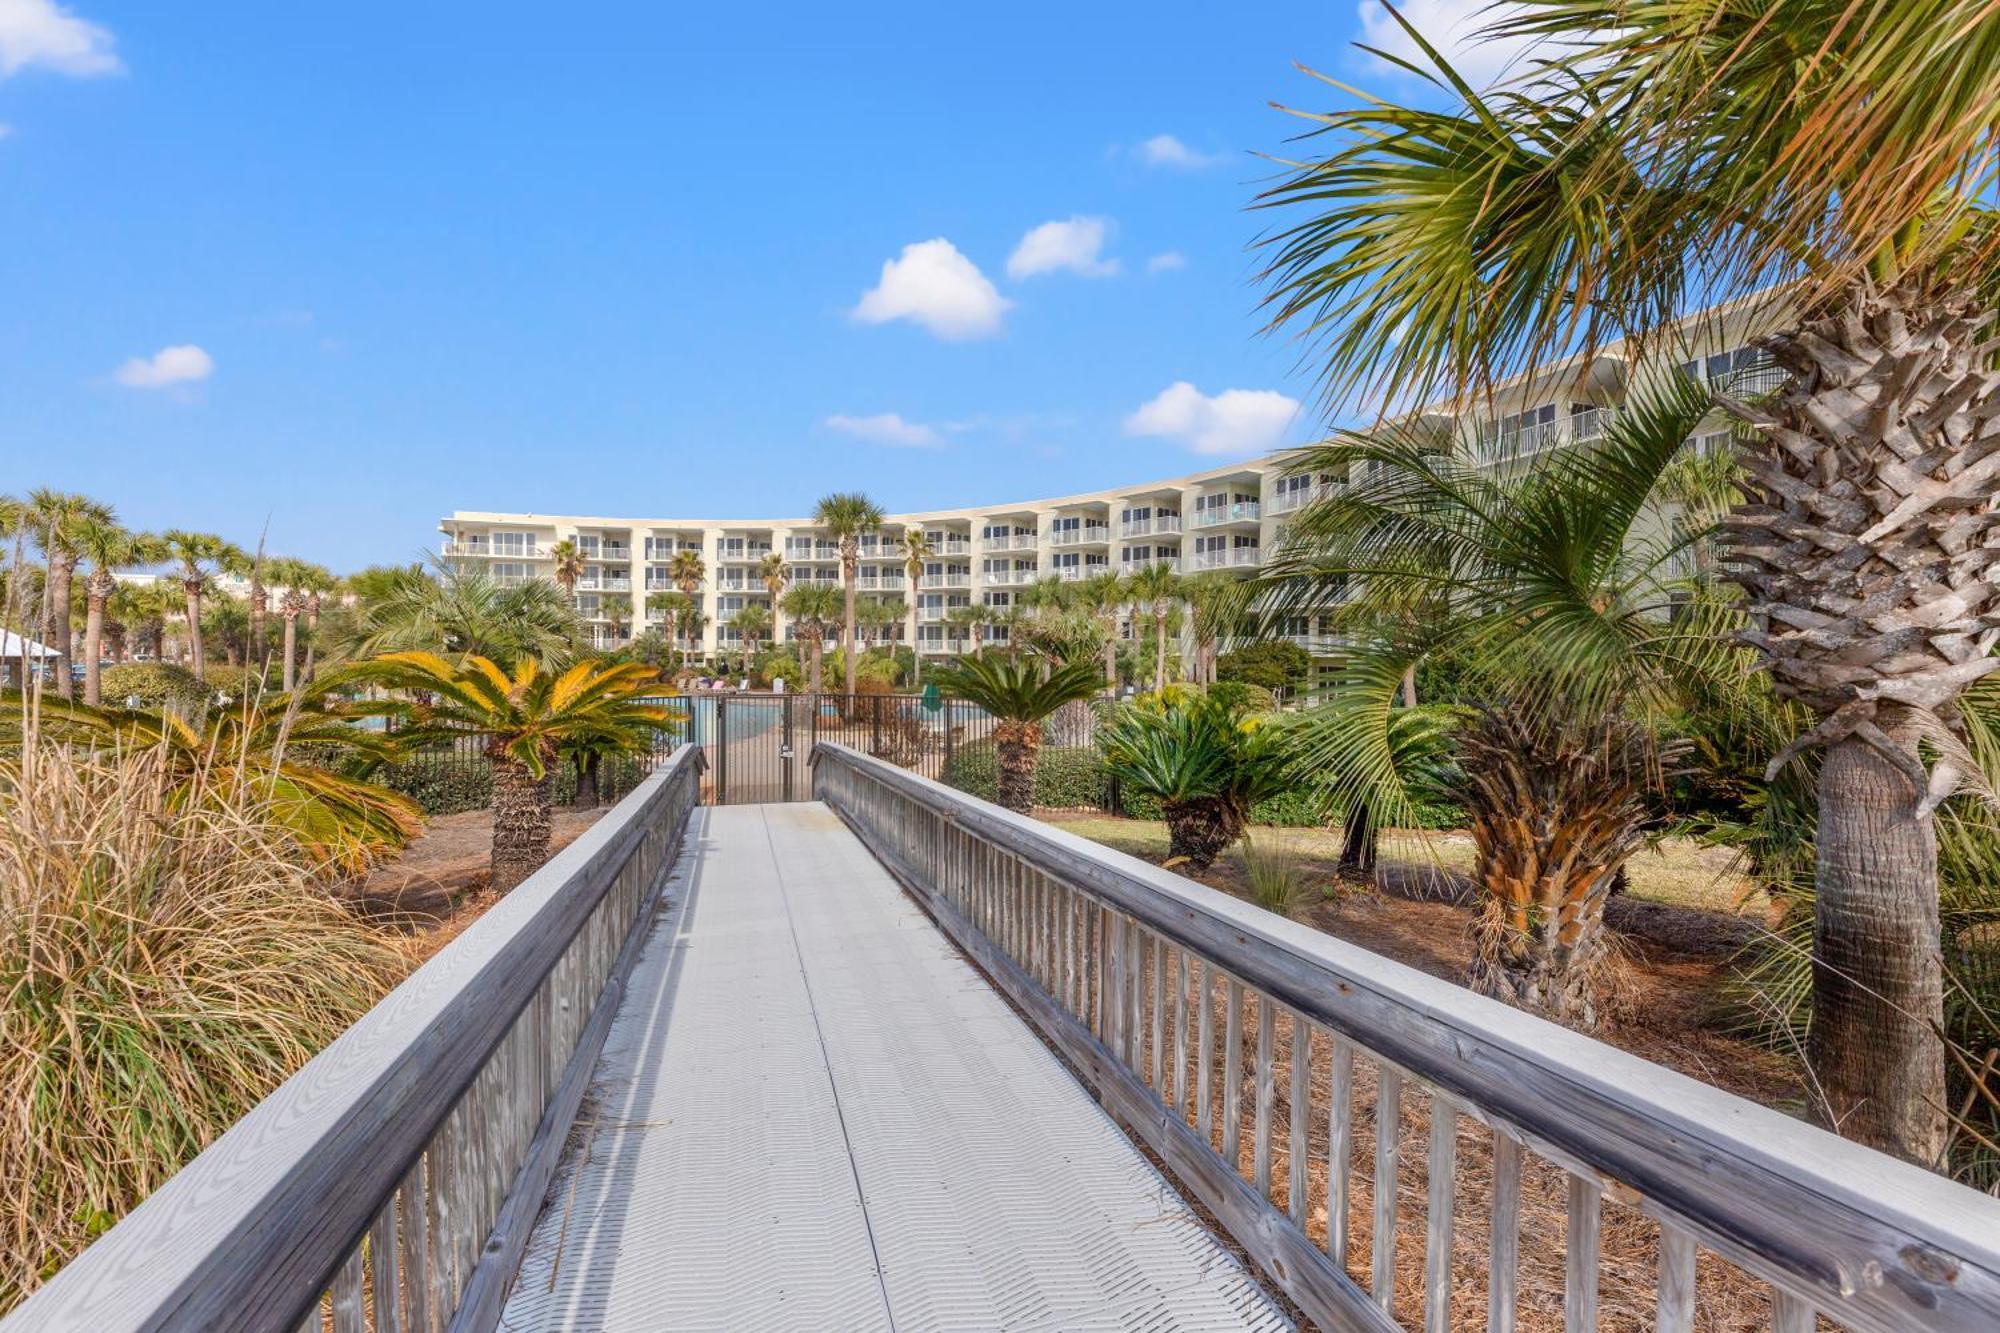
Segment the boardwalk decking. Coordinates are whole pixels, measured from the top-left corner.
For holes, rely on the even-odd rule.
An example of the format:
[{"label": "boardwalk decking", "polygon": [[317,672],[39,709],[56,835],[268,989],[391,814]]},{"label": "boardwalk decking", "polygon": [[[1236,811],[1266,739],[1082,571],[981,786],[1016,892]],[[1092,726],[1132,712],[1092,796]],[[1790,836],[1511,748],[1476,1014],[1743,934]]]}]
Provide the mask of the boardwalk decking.
[{"label": "boardwalk decking", "polygon": [[607,1041],[579,1128],[539,1220],[501,1325],[507,1330],[834,1329],[1279,1329],[1285,1317],[1091,1098],[824,805],[710,808],[696,816],[689,847]]}]

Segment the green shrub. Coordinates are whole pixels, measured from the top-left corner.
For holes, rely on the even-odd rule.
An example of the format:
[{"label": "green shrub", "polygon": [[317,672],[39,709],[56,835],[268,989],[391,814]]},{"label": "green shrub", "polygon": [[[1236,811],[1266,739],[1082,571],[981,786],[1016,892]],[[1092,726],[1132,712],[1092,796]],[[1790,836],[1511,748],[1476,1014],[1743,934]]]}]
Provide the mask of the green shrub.
[{"label": "green shrub", "polygon": [[1239,714],[1270,712],[1276,705],[1276,700],[1271,690],[1260,685],[1238,680],[1219,680],[1207,689],[1208,695]]},{"label": "green shrub", "polygon": [[212,696],[211,691],[189,670],[176,664],[160,662],[122,664],[105,669],[101,678],[102,697],[107,704],[124,707],[136,696],[140,707],[158,708],[170,706],[180,711],[200,711]]},{"label": "green shrub", "polygon": [[389,789],[410,797],[429,815],[436,816],[488,808],[492,795],[492,773],[490,763],[482,756],[441,753],[418,755],[383,767],[376,775],[376,780]]},{"label": "green shrub", "polygon": [[1311,668],[1311,655],[1292,641],[1282,639],[1258,641],[1222,655],[1216,661],[1217,682],[1236,681],[1261,686],[1272,691],[1297,689],[1305,685]]},{"label": "green shrub", "polygon": [[281,679],[274,674],[268,681],[262,679],[259,673],[247,667],[224,665],[207,667],[206,678],[208,696],[222,694],[234,701],[263,692],[276,693],[282,688]]},{"label": "green shrub", "polygon": [[[1041,750],[1035,778],[1034,803],[1037,807],[1060,808],[1103,808],[1106,803],[1108,778],[1100,754],[1092,747],[1052,747]],[[997,759],[992,741],[978,741],[958,748],[943,775],[944,783],[983,799],[994,800],[997,793]]]}]

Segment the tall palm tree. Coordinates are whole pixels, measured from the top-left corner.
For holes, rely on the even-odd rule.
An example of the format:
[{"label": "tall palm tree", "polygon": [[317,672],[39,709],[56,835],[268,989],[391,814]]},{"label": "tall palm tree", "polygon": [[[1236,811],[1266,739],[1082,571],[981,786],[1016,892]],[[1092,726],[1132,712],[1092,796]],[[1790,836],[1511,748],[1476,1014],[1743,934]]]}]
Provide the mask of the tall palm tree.
[{"label": "tall palm tree", "polygon": [[306,601],[304,617],[307,633],[305,656],[301,669],[302,679],[312,680],[318,645],[318,632],[325,597],[340,590],[342,581],[324,566],[306,561],[302,573]]},{"label": "tall palm tree", "polygon": [[[1389,428],[1371,435],[1343,436],[1307,451],[1316,468],[1355,466],[1358,482],[1299,511],[1258,586],[1266,616],[1326,615],[1349,643],[1334,701],[1308,715],[1300,733],[1297,777],[1346,809],[1401,823],[1446,756],[1456,764],[1449,792],[1469,811],[1481,903],[1473,988],[1581,1027],[1597,1023],[1599,986],[1611,959],[1601,914],[1621,867],[1643,844],[1649,811],[1686,747],[1660,738],[1675,704],[1701,682],[1740,676],[1750,664],[1695,617],[1668,618],[1674,571],[1686,545],[1661,520],[1661,481],[1708,409],[1706,397],[1686,383],[1630,403],[1600,444],[1571,446],[1528,471],[1493,473],[1463,454],[1438,455],[1420,430]],[[1417,746],[1396,704],[1407,669],[1426,659],[1459,663],[1473,707],[1432,717],[1431,746]],[[1368,573],[1354,590],[1328,576],[1340,571]]]},{"label": "tall palm tree", "polygon": [[582,661],[559,673],[526,656],[508,673],[489,659],[473,654],[456,663],[429,652],[392,653],[349,669],[355,678],[411,695],[393,710],[403,724],[397,734],[407,744],[480,737],[493,767],[491,882],[497,893],[511,890],[548,859],[553,802],[549,767],[565,744],[587,743],[601,754],[608,747],[649,748],[653,735],[676,724],[678,716],[644,699],[657,686],[657,672],[643,664]]},{"label": "tall palm tree", "polygon": [[1074,603],[1088,610],[1103,636],[1102,654],[1106,689],[1115,690],[1117,685],[1117,636],[1119,616],[1132,598],[1125,578],[1107,569],[1074,585]]},{"label": "tall palm tree", "polygon": [[667,624],[667,639],[670,644],[677,642],[681,626],[685,619],[694,615],[697,609],[695,601],[687,594],[675,591],[648,600],[649,604],[657,606],[664,614]]},{"label": "tall palm tree", "polygon": [[784,613],[798,628],[806,639],[809,651],[809,693],[818,694],[823,690],[823,656],[825,633],[841,613],[841,595],[831,584],[817,581],[795,583],[784,595],[781,605]]},{"label": "tall palm tree", "polygon": [[1179,592],[1190,611],[1190,628],[1195,650],[1185,672],[1190,683],[1214,684],[1219,643],[1240,621],[1244,607],[1246,584],[1225,573],[1210,572],[1183,577]]},{"label": "tall palm tree", "polygon": [[102,518],[91,516],[78,525],[73,536],[75,554],[90,567],[84,582],[86,613],[83,649],[85,661],[85,703],[95,706],[101,703],[101,664],[107,605],[118,586],[116,575],[122,569],[156,562],[164,558],[165,546],[158,538],[124,529],[107,515]]},{"label": "tall palm tree", "polygon": [[1128,576],[1128,592],[1133,601],[1147,608],[1154,622],[1156,659],[1154,689],[1163,692],[1167,682],[1167,641],[1168,621],[1180,592],[1181,579],[1170,563],[1158,561],[1140,567]]},{"label": "tall palm tree", "polygon": [[550,549],[550,556],[553,562],[553,579],[566,595],[574,598],[577,586],[585,568],[585,564],[580,548],[574,539],[564,538],[554,543]]},{"label": "tall palm tree", "polygon": [[983,646],[986,628],[993,623],[993,616],[990,608],[980,604],[970,604],[951,608],[947,614],[947,623],[951,626],[965,631],[971,646],[971,651],[976,654],[980,652]]},{"label": "tall palm tree", "polygon": [[[1481,94],[1418,38],[1443,110],[1376,99],[1311,117],[1326,149],[1264,195],[1265,206],[1302,211],[1270,237],[1273,318],[1319,339],[1328,394],[1419,402],[1435,389],[1466,397],[1548,355],[1663,326],[1690,292],[1714,302],[1783,287],[1779,328],[1760,343],[1792,378],[1763,403],[1717,392],[1716,403],[1746,425],[1744,501],[1725,524],[1728,576],[1742,586],[1748,622],[1741,638],[1761,655],[1781,695],[1810,707],[1820,722],[1800,741],[1824,749],[1818,788],[1814,996],[1808,1056],[1828,1120],[1851,1138],[1921,1161],[1935,1161],[1947,1131],[1935,809],[1969,767],[1950,752],[1959,694],[2000,665],[2000,574],[1987,558],[2000,517],[2000,473],[1986,463],[2000,387],[1987,347],[2000,249],[1991,196],[2000,100],[2000,30],[1978,0],[1854,8],[1834,0],[1769,9],[1681,0],[1644,7],[1532,0],[1508,8],[1487,36],[1543,41],[1512,78]],[[1947,738],[1928,768],[1921,742]]]},{"label": "tall palm tree", "polygon": [[883,515],[881,507],[861,493],[833,493],[821,499],[815,507],[813,521],[831,534],[839,544],[844,600],[841,640],[845,667],[844,693],[854,694],[857,665],[855,643],[856,619],[856,581],[858,574],[860,537],[879,528]]},{"label": "tall palm tree", "polygon": [[978,653],[942,665],[932,679],[947,695],[970,701],[995,718],[994,738],[996,754],[998,804],[1024,814],[1032,808],[1035,772],[1043,736],[1043,720],[1065,704],[1092,697],[1099,689],[1095,666],[1089,662],[1064,663],[1027,655],[986,656]]},{"label": "tall palm tree", "polygon": [[631,614],[631,603],[628,595],[620,593],[606,593],[601,596],[599,603],[599,613],[611,623],[611,635],[614,647],[622,640],[624,628]]},{"label": "tall palm tree", "polygon": [[191,668],[198,678],[205,678],[205,659],[201,616],[203,600],[218,570],[241,559],[240,549],[216,535],[172,528],[162,534],[172,560],[178,564],[178,576],[184,596]]},{"label": "tall palm tree", "polygon": [[688,637],[687,652],[692,657],[695,647],[695,637],[698,632],[694,627],[699,613],[699,592],[706,577],[706,566],[699,552],[691,549],[682,549],[675,553],[669,565],[669,578],[689,603],[679,620]]},{"label": "tall palm tree", "polygon": [[281,677],[283,689],[289,693],[297,686],[297,622],[306,609],[307,599],[305,584],[309,577],[307,562],[288,557],[277,557],[266,562],[265,573],[271,585],[280,589],[278,609],[282,624],[281,653]]},{"label": "tall palm tree", "polygon": [[755,654],[757,642],[771,631],[773,618],[770,610],[760,603],[749,602],[732,616],[731,624],[741,635],[743,642],[743,659],[745,674],[749,672],[749,665]]},{"label": "tall palm tree", "polygon": [[27,495],[20,519],[42,550],[47,573],[44,593],[47,609],[45,632],[57,655],[57,688],[62,698],[74,697],[73,665],[72,590],[78,555],[78,539],[86,523],[113,523],[112,509],[83,495],[39,487]]},{"label": "tall palm tree", "polygon": [[912,524],[902,530],[899,544],[908,590],[908,603],[907,610],[912,661],[912,686],[921,682],[921,654],[918,648],[918,620],[919,601],[917,588],[926,566],[934,554],[927,532],[920,526]]}]

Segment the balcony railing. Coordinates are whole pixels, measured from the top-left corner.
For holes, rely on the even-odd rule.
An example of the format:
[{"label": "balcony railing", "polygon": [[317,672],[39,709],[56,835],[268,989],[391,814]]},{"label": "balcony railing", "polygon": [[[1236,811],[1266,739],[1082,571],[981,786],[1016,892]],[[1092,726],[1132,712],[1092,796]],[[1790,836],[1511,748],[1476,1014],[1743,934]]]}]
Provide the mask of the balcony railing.
[{"label": "balcony railing", "polygon": [[1052,539],[1052,545],[1062,547],[1090,544],[1104,544],[1110,541],[1111,528],[1107,525],[1089,525],[1079,528],[1058,529]]},{"label": "balcony railing", "polygon": [[1195,516],[1196,525],[1202,527],[1215,526],[1229,523],[1255,521],[1261,519],[1261,503],[1256,501],[1243,501],[1220,506],[1197,508]]},{"label": "balcony railing", "polygon": [[1227,550],[1197,552],[1189,557],[1193,569],[1202,570],[1238,567],[1254,567],[1261,562],[1261,549],[1253,547],[1246,547]]},{"label": "balcony railing", "polygon": [[1059,579],[1066,582],[1077,582],[1110,572],[1110,564],[1103,562],[1076,566],[1059,566],[1054,572]]},{"label": "balcony railing", "polygon": [[719,548],[717,557],[719,561],[732,563],[761,561],[772,553],[773,547],[766,545],[751,545],[733,548],[726,546]]},{"label": "balcony railing", "polygon": [[1525,458],[1570,444],[1600,439],[1616,417],[1615,408],[1593,408],[1562,419],[1504,430],[1483,429],[1477,440],[1476,453],[1484,461],[1502,461]]},{"label": "balcony railing", "polygon": [[1282,490],[1274,495],[1270,504],[1271,513],[1278,514],[1293,512],[1310,504],[1330,497],[1340,492],[1344,487],[1338,482],[1322,482],[1307,487]]},{"label": "balcony railing", "polygon": [[1131,538],[1157,534],[1174,534],[1182,531],[1182,521],[1179,515],[1158,515],[1149,519],[1124,521],[1119,524],[1119,536],[1126,538]]},{"label": "balcony railing", "polygon": [[522,546],[496,546],[484,539],[463,539],[444,542],[441,554],[448,556],[470,556],[532,561],[548,558],[546,551],[533,544]]},{"label": "balcony railing", "polygon": [[631,547],[626,544],[601,543],[596,548],[581,548],[580,553],[586,561],[611,562],[628,562],[631,556]]},{"label": "balcony railing", "polygon": [[1040,576],[1038,570],[1033,569],[982,570],[981,577],[983,583],[995,586],[1023,586],[1033,584]]},{"label": "balcony railing", "polygon": [[856,586],[859,591],[903,591],[907,585],[904,575],[864,575],[857,575]]},{"label": "balcony railing", "polygon": [[957,536],[937,537],[933,536],[929,542],[931,551],[934,555],[969,555],[974,547],[970,536]]},{"label": "balcony railing", "polygon": [[629,578],[591,578],[587,576],[578,580],[576,587],[579,591],[588,592],[596,591],[629,593],[634,585]]},{"label": "balcony railing", "polygon": [[941,574],[924,574],[917,585],[920,590],[930,590],[952,588],[964,588],[970,586],[970,571],[954,571]]},{"label": "balcony railing", "polygon": [[1038,538],[1036,533],[1018,533],[1010,535],[982,537],[980,543],[982,549],[992,551],[1023,549],[1032,549],[1036,546]]}]

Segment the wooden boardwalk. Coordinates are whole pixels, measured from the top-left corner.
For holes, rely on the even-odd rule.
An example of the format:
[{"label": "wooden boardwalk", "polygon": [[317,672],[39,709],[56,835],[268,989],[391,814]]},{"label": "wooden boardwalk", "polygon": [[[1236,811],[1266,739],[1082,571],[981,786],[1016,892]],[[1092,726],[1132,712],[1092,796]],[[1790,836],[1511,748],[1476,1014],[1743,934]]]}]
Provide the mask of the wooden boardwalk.
[{"label": "wooden boardwalk", "polygon": [[595,1329],[1278,1329],[1286,1317],[1073,1077],[823,804],[717,807],[701,812],[609,1035],[580,1121],[536,1225],[500,1327],[512,1330]]}]

